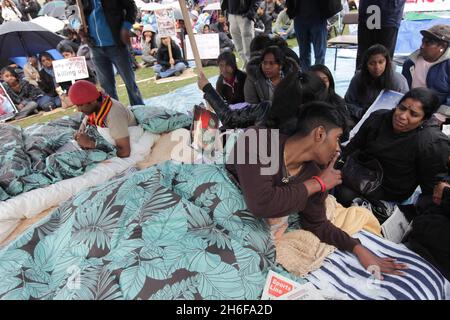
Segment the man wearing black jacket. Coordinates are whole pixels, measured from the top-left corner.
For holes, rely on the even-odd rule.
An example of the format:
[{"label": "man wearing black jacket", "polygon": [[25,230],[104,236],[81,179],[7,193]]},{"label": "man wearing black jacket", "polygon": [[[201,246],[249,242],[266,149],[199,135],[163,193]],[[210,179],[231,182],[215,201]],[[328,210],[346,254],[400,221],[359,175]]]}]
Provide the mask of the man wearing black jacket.
[{"label": "man wearing black jacket", "polygon": [[137,12],[137,8],[133,0],[82,0],[83,8],[88,29],[88,34],[83,36],[90,38],[92,53],[92,59],[96,69],[96,73],[101,86],[105,91],[109,95],[114,99],[118,100],[113,67],[114,65],[126,85],[130,105],[140,105],[144,104],[141,94],[136,84],[134,72],[132,68],[130,52],[127,47],[130,43],[130,30],[136,19]]},{"label": "man wearing black jacket", "polygon": [[228,14],[228,20],[230,24],[230,31],[236,48],[240,56],[244,63],[244,69],[250,58],[250,44],[254,36],[254,23],[257,10],[262,0],[222,0],[221,7],[222,11],[226,11]]}]

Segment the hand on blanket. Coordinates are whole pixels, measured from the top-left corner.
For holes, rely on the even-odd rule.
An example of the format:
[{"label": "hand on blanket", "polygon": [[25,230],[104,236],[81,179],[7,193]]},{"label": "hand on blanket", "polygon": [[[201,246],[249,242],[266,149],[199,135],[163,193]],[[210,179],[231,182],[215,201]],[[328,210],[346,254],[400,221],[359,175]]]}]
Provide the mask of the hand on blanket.
[{"label": "hand on blanket", "polygon": [[[402,263],[396,263],[394,258],[381,258],[373,254],[373,253],[363,246],[358,244],[353,250],[353,252],[357,257],[359,261],[366,270],[371,273],[380,280],[383,280],[382,272],[383,273],[403,276],[404,274],[399,270],[408,269],[407,265]],[[373,268],[377,266],[379,268]]]},{"label": "hand on blanket", "polygon": [[74,136],[74,138],[77,142],[80,147],[84,149],[94,149],[96,144],[95,145],[95,141],[90,138],[87,134],[78,132]]}]

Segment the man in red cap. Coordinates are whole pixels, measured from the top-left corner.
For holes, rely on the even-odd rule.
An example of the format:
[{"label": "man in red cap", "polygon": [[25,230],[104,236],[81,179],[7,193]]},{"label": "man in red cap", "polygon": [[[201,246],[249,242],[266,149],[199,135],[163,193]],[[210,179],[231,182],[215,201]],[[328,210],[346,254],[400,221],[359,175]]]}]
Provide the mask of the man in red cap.
[{"label": "man in red cap", "polygon": [[[93,83],[85,80],[79,80],[70,87],[68,94],[71,101],[76,105],[78,110],[86,115],[88,124],[96,126],[98,128],[108,128],[110,136],[114,140],[117,151],[117,156],[122,158],[130,156],[131,148],[128,127],[133,126],[137,126],[136,120],[132,112],[118,101],[113,99],[109,96],[100,92]],[[86,149],[94,149],[96,145],[96,141],[84,133],[80,132],[75,135],[75,139],[81,148]]]}]

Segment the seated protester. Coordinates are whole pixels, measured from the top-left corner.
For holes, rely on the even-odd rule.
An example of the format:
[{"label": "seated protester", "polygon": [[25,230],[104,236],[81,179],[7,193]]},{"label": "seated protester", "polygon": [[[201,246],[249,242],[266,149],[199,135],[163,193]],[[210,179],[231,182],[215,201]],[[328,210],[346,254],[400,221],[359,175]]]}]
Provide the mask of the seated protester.
[{"label": "seated protester", "polygon": [[225,25],[224,28],[225,31],[223,32],[219,32],[219,39],[220,53],[222,53],[226,51],[231,52],[233,52],[235,48],[235,47],[230,34],[229,32],[228,25]]},{"label": "seated protester", "polygon": [[249,62],[247,66],[247,77],[244,88],[245,101],[251,104],[255,104],[265,101],[273,101],[273,93],[276,87],[287,74],[297,72],[299,68],[297,62],[288,57],[286,57],[281,49],[275,46],[271,46],[263,50],[261,57],[256,57]]},{"label": "seated protester", "polygon": [[[133,113],[118,101],[113,99],[107,95],[99,92],[94,84],[85,80],[79,80],[70,87],[68,95],[70,99],[77,107],[77,109],[88,117],[88,125],[97,126],[97,129],[101,128],[105,128],[109,129],[109,134],[114,141],[117,151],[117,156],[122,158],[129,157],[131,152],[130,137],[128,127],[137,126],[137,123]],[[94,149],[96,146],[96,142],[90,138],[86,133],[77,133],[75,139],[81,148],[86,149]]]},{"label": "seated protester", "polygon": [[[57,89],[62,93],[62,91],[67,91],[71,83],[64,83],[64,87],[59,85],[56,81],[54,74],[53,67],[53,58],[48,52],[44,52],[39,55],[39,59],[42,69],[39,71],[40,79],[38,83],[40,88],[44,91],[45,94],[52,98],[60,99]],[[61,106],[61,101],[58,105]]]},{"label": "seated protester", "polygon": [[222,32],[226,33],[228,35],[230,34],[229,29],[229,24],[226,17],[223,13],[219,13],[218,15],[218,19],[216,23],[211,24],[211,28],[212,32],[218,32],[216,33]]},{"label": "seated protester", "polygon": [[405,94],[394,110],[380,110],[372,113],[346,147],[343,152],[344,158],[358,153],[366,160],[377,159],[383,169],[382,185],[368,195],[362,195],[349,188],[345,183],[336,189],[336,197],[342,205],[349,206],[355,198],[364,198],[372,202],[381,203],[388,211],[392,206],[384,202],[402,203],[412,195],[419,185],[423,195],[432,195],[434,186],[438,177],[447,174],[447,162],[450,155],[450,140],[441,132],[439,127],[429,122],[425,123],[439,107],[438,97],[430,90],[425,88],[416,88]]},{"label": "seated protester", "polygon": [[220,75],[216,83],[216,89],[223,99],[229,104],[234,104],[241,103],[245,102],[244,91],[244,86],[246,78],[246,74],[238,69],[235,55],[230,52],[225,52],[220,54],[217,61],[219,65]]},{"label": "seated protester", "polygon": [[[73,50],[71,46],[57,45],[57,49],[65,59],[67,59],[77,57],[76,53]],[[97,82],[96,80],[96,76],[94,70],[92,70],[88,64],[87,65],[86,63],[89,76],[89,78],[85,79],[95,84]],[[69,83],[61,83],[60,85],[68,90],[69,86],[70,88],[71,83],[67,82]]]},{"label": "seated protester", "polygon": [[[201,59],[202,65],[203,67],[210,66],[218,66],[217,59]],[[210,31],[210,26],[206,24],[206,25],[203,26],[202,31],[203,34],[208,34],[212,31]],[[219,40],[220,42],[220,39]]]},{"label": "seated protester", "polygon": [[422,30],[421,33],[423,37],[420,49],[411,54],[408,60],[404,63],[402,73],[407,80],[410,88],[425,87],[432,89],[437,93],[441,104],[450,105],[450,40],[450,25],[436,25],[427,30]]},{"label": "seated protester", "polygon": [[59,44],[57,45],[62,45],[67,46],[67,45],[71,46],[74,52],[78,51],[81,44],[81,38],[78,34],[76,30],[75,30],[69,26],[67,26],[63,28],[62,35],[67,38],[62,40],[61,40]]},{"label": "seated protester", "polygon": [[144,26],[143,30],[142,43],[142,59],[146,67],[151,67],[157,63],[156,55],[158,49],[156,43],[156,33],[150,24]]},{"label": "seated protester", "polygon": [[256,14],[254,28],[255,26],[255,33],[256,35],[263,34],[269,35],[272,31],[272,17],[265,13],[265,11],[264,7],[260,6],[257,10]]},{"label": "seated protester", "polygon": [[348,141],[348,134],[350,130],[354,127],[356,123],[352,119],[349,111],[347,107],[344,99],[335,92],[335,86],[334,79],[330,70],[324,65],[317,64],[311,67],[310,71],[316,74],[324,83],[327,89],[328,96],[325,101],[337,107],[343,114],[346,120],[347,132],[345,132],[341,141],[342,142]]},{"label": "seated protester", "polygon": [[[187,66],[187,62],[182,58],[181,50],[179,46],[169,37],[162,37],[160,46],[157,52],[157,64],[153,67],[156,74],[156,79],[164,78],[172,76],[180,76]],[[171,47],[171,51],[172,57],[170,57],[169,46]]]},{"label": "seated protester", "polygon": [[289,73],[276,88],[274,94],[273,102],[269,101],[264,101],[257,104],[251,104],[244,108],[232,110],[208,81],[203,73],[199,73],[198,87],[205,93],[204,97],[215,111],[223,125],[223,129],[246,128],[255,125],[265,125],[269,122],[274,127],[282,124],[288,129],[287,121],[296,117],[296,109],[292,104],[298,105],[313,101],[324,101],[326,97],[326,90],[322,80],[312,73]]},{"label": "seated protester", "polygon": [[20,80],[13,67],[6,67],[1,71],[2,79],[5,81],[4,86],[11,99],[19,111],[17,118],[22,118],[33,114],[40,110],[49,111],[57,107],[59,102],[54,98],[45,95],[41,89],[31,84],[25,80]]},{"label": "seated protester", "polygon": [[[408,268],[405,264],[397,263],[392,259],[378,257],[345,232],[334,225],[327,219],[325,201],[328,191],[342,182],[340,171],[333,168],[340,149],[339,140],[345,125],[341,114],[335,107],[323,102],[313,102],[296,108],[298,113],[295,119],[295,125],[289,133],[281,134],[275,128],[255,127],[250,128],[239,136],[225,168],[237,179],[249,212],[260,218],[278,218],[298,213],[302,228],[315,234],[321,241],[346,251],[353,252],[364,267],[379,266],[382,273],[401,275],[400,270]],[[252,135],[260,141],[250,141]]]},{"label": "seated protester", "polygon": [[287,8],[285,8],[279,14],[272,28],[272,32],[286,40],[287,39],[295,38],[294,20],[289,18],[287,14]]},{"label": "seated protester", "polygon": [[364,53],[361,70],[357,71],[352,79],[346,94],[345,99],[353,118],[356,122],[360,120],[369,107],[370,107],[382,90],[391,90],[406,94],[408,90],[407,80],[400,74],[394,71],[389,52],[384,46],[378,44],[371,47]]},{"label": "seated protester", "polygon": [[284,9],[283,6],[282,6],[274,0],[264,0],[261,4],[261,6],[265,11],[266,14],[271,17],[272,20],[275,21],[280,13]]},{"label": "seated protester", "polygon": [[40,79],[39,73],[39,69],[38,60],[36,56],[29,56],[27,60],[27,62],[24,66],[23,71],[24,75],[24,79],[30,83],[31,84],[37,87]]},{"label": "seated protester", "polygon": [[86,63],[89,69],[96,75],[96,72],[94,63],[92,59],[92,56],[91,49],[87,43],[87,39],[85,38],[84,37],[81,41],[81,45],[79,47],[78,51],[76,51],[76,55],[82,57],[80,56],[84,56],[86,61]]}]

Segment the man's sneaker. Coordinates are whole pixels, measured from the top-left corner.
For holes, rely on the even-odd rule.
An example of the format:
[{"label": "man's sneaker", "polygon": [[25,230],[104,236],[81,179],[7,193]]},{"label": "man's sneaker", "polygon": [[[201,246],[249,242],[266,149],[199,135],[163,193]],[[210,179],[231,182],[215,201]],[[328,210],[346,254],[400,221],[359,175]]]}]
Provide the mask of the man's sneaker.
[{"label": "man's sneaker", "polygon": [[156,74],[156,80],[162,79],[160,78],[162,77],[158,74]]},{"label": "man's sneaker", "polygon": [[177,71],[173,74],[176,76],[180,76],[181,74],[181,72]]}]

